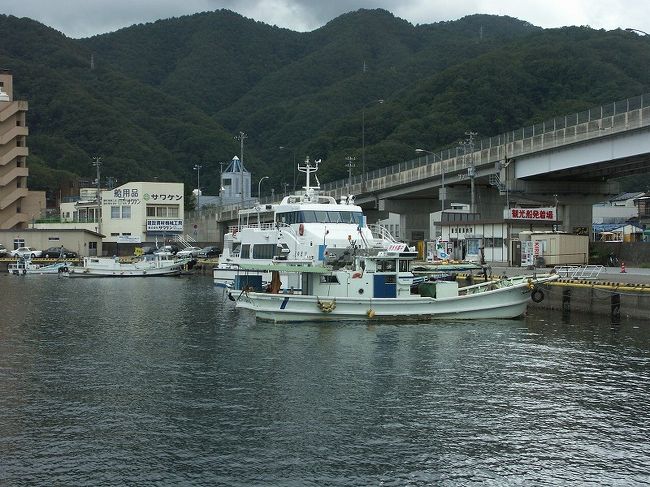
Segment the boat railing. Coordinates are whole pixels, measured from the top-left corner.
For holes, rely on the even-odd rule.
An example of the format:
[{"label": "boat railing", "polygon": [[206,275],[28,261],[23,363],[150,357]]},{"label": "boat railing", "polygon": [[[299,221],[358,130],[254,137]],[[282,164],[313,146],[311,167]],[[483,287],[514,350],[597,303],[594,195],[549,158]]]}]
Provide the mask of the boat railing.
[{"label": "boat railing", "polygon": [[372,234],[374,239],[387,240],[394,243],[399,243],[386,227],[379,224],[371,224],[367,225],[370,230]]},{"label": "boat railing", "polygon": [[263,223],[258,223],[237,225],[229,226],[228,228],[228,232],[234,234],[239,232],[245,229],[252,229],[268,231],[269,230],[273,230],[275,227],[275,223],[271,222],[267,222]]},{"label": "boat railing", "polygon": [[294,227],[286,223],[280,222],[276,223],[276,227],[279,231],[283,231],[286,232],[291,235],[294,239],[295,240],[297,240],[297,233]]}]

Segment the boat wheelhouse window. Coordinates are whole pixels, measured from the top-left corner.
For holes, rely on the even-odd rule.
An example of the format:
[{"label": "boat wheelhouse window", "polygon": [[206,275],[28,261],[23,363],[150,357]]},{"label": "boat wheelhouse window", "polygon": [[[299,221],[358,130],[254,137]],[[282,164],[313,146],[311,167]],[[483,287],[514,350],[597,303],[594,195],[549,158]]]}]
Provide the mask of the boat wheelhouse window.
[{"label": "boat wheelhouse window", "polygon": [[240,258],[245,259],[249,259],[250,257],[250,244],[242,244],[241,247]]},{"label": "boat wheelhouse window", "polygon": [[389,260],[378,260],[377,263],[377,271],[380,272],[395,272],[396,268],[396,262],[393,258]]},{"label": "boat wheelhouse window", "polygon": [[253,259],[273,259],[277,245],[275,244],[253,244]]},{"label": "boat wheelhouse window", "polygon": [[321,275],[320,278],[320,283],[325,284],[337,284],[340,282],[339,281],[336,275]]},{"label": "boat wheelhouse window", "polygon": [[399,271],[402,272],[408,272],[410,267],[409,265],[410,261],[408,260],[399,260]]}]

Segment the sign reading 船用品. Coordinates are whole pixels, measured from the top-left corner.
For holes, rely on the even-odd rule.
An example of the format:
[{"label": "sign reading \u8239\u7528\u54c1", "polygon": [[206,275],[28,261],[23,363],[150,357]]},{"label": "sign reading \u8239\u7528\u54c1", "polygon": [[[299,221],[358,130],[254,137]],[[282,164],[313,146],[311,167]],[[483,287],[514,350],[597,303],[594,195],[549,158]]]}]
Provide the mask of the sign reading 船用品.
[{"label": "sign reading \u8239\u7528\u54c1", "polygon": [[504,210],[504,219],[509,220],[522,220],[543,221],[554,222],[557,218],[557,208],[553,207],[549,207],[547,208],[512,208]]}]

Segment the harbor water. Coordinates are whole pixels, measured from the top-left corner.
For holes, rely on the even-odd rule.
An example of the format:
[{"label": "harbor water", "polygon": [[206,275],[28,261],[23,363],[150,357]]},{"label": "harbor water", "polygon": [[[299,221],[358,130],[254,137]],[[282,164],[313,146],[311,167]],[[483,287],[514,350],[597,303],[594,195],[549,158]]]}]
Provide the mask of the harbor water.
[{"label": "harbor water", "polygon": [[569,316],[536,310],[521,319],[422,323],[305,323],[286,325],[256,322],[250,313],[235,309],[208,277],[105,279],[69,279],[57,276],[0,276],[0,485],[222,485],[226,486],[491,485],[642,485],[650,482],[650,322],[626,319],[614,326],[601,316]]}]

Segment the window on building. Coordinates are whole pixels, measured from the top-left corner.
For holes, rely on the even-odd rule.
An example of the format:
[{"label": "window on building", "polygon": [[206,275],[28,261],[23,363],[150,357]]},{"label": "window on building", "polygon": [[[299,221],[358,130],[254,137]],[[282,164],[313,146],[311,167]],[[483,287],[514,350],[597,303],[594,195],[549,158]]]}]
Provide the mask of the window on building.
[{"label": "window on building", "polygon": [[24,247],[25,245],[25,240],[22,238],[17,238],[13,240],[13,242],[14,250],[20,247]]},{"label": "window on building", "polygon": [[131,217],[131,206],[122,206],[122,219],[130,219]]},{"label": "window on building", "polygon": [[121,215],[119,206],[111,206],[111,219],[120,219],[120,215]]}]

